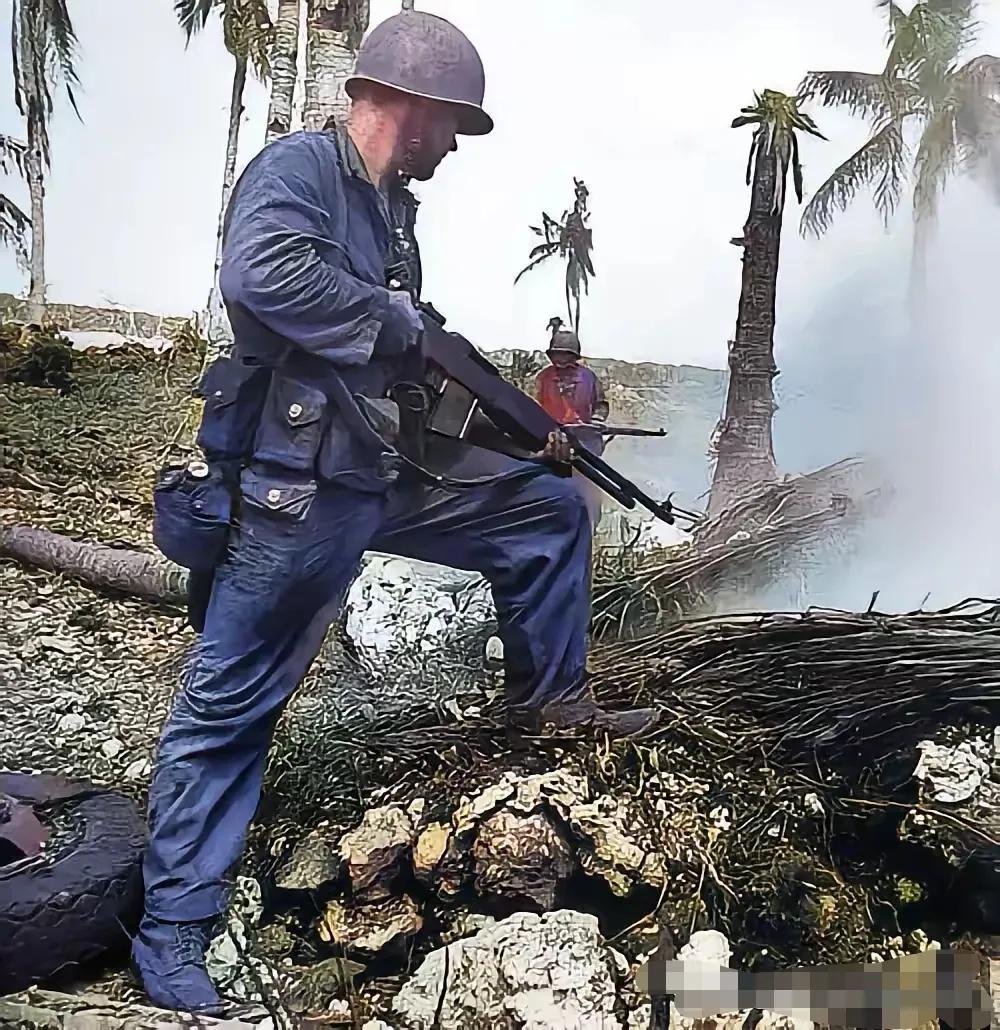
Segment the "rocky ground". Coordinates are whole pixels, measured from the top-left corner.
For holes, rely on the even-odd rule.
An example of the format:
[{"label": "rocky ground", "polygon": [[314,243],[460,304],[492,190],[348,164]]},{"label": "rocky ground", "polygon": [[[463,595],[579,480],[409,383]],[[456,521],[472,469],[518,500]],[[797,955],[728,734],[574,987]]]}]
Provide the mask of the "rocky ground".
[{"label": "rocky ground", "polygon": [[[374,555],[350,595],[344,618],[278,728],[267,793],[225,928],[212,947],[212,969],[228,992],[260,1002],[273,1025],[367,1025],[369,1030],[466,1027],[644,1027],[653,1014],[632,983],[638,964],[657,947],[763,968],[880,958],[957,943],[987,951],[1000,923],[995,903],[1000,751],[993,681],[975,682],[986,703],[974,718],[949,714],[866,771],[842,761],[778,762],[772,722],[719,721],[705,700],[726,687],[694,645],[605,644],[594,660],[609,697],[664,683],[682,700],[686,683],[699,685],[654,740],[613,748],[584,741],[512,753],[490,719],[500,685],[490,660],[489,595],[476,579]],[[178,611],[90,590],[62,576],[0,559],[0,684],[5,698],[0,726],[0,768],[54,771],[112,786],[143,802],[155,740],[195,639]],[[173,356],[126,350],[115,356],[75,357],[71,393],[19,383],[0,385],[0,524],[25,523],[117,546],[150,550],[148,498],[153,469],[190,428],[197,353],[182,347]],[[137,995],[113,969],[94,975],[106,997],[136,1001]],[[790,660],[772,640],[761,678],[778,683]],[[865,675],[900,676],[875,649],[855,667]],[[661,571],[643,559],[628,567],[652,582]],[[730,640],[742,630],[726,625],[704,630]],[[954,639],[958,629],[934,626],[935,639]],[[962,631],[984,641],[979,623]]]}]

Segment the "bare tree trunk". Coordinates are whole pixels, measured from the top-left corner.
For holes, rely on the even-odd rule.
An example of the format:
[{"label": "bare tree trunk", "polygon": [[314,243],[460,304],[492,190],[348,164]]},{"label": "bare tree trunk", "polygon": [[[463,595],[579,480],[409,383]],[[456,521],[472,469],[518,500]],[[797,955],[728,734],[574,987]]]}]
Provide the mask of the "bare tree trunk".
[{"label": "bare tree trunk", "polygon": [[369,20],[369,0],[308,0],[307,41],[304,121],[305,129],[313,131],[323,130],[331,118],[340,125],[346,120],[350,104],[344,88],[346,80],[352,72],[356,54]]},{"label": "bare tree trunk", "polygon": [[207,344],[205,358],[206,367],[231,343],[232,335],[222,300],[219,279],[222,257],[225,217],[235,181],[239,140],[243,110],[243,97],[247,78],[248,64],[246,56],[236,56],[230,104],[230,114],[220,211],[218,220],[216,249],[213,270],[213,280],[206,311],[206,334]]},{"label": "bare tree trunk", "polygon": [[0,556],[71,577],[97,589],[117,592],[164,604],[181,605],[186,602],[187,572],[156,556],[133,550],[114,548],[91,542],[79,541],[43,529],[25,526],[0,526]]},{"label": "bare tree trunk", "polygon": [[270,104],[267,122],[266,143],[287,134],[291,131],[294,94],[298,73],[298,48],[300,21],[301,0],[279,0],[275,26],[275,38],[271,60],[272,80]]},{"label": "bare tree trunk", "polygon": [[766,146],[756,155],[749,216],[743,232],[743,278],[735,340],[729,346],[729,382],[725,413],[717,446],[718,455],[709,502],[709,513],[712,517],[731,505],[741,493],[758,484],[776,481],[777,475],[773,452],[772,423],[774,408],[773,378],[778,374],[773,355],[776,286],[783,212],[773,210],[778,168],[775,156]]},{"label": "bare tree trunk", "polygon": [[217,230],[217,243],[214,270],[216,280],[221,265],[225,217],[235,181],[239,141],[243,111],[243,98],[247,78],[248,64],[246,57],[236,57],[230,105],[230,115],[220,212]]}]

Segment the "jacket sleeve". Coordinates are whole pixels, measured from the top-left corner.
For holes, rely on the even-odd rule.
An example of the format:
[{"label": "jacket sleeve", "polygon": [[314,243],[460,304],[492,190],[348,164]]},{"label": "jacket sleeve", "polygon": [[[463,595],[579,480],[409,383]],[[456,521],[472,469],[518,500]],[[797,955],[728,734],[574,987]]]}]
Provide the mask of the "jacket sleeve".
[{"label": "jacket sleeve", "polygon": [[340,189],[336,168],[326,167],[319,154],[305,144],[291,145],[283,153],[267,155],[239,186],[240,197],[227,230],[220,273],[220,286],[225,302],[242,306],[270,330],[310,352],[341,366],[367,363],[384,321],[390,319],[388,289],[363,282],[349,271],[343,242],[330,238],[321,184],[325,176],[328,191],[332,177]]}]

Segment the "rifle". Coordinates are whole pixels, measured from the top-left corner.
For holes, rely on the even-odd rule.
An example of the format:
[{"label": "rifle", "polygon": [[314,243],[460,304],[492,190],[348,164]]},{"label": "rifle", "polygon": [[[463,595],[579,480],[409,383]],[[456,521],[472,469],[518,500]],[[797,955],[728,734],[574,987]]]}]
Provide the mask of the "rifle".
[{"label": "rifle", "polygon": [[562,426],[532,399],[502,378],[498,369],[477,351],[469,340],[457,333],[444,331],[442,318],[430,305],[420,304],[424,325],[422,341],[423,354],[434,372],[431,385],[433,394],[426,424],[429,430],[451,438],[468,439],[472,428],[484,418],[515,445],[533,453],[543,450],[550,434],[555,431],[564,432],[574,450],[570,466],[630,511],[639,504],[661,520],[673,525],[678,517],[694,522],[702,517],[674,506],[669,498],[663,502],[656,501],[580,442],[572,427]]}]

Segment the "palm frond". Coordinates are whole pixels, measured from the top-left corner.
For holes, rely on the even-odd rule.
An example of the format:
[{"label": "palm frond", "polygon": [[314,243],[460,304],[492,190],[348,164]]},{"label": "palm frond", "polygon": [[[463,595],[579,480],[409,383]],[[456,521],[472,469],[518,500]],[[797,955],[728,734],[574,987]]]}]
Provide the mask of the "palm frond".
[{"label": "palm frond", "polygon": [[77,43],[66,0],[14,0],[11,36],[16,106],[27,122],[28,138],[37,144],[45,164],[49,164],[49,121],[53,111],[52,86],[63,86],[76,114],[80,116],[74,89],[79,82],[75,67]]},{"label": "palm frond", "polygon": [[0,134],[0,172],[6,175],[13,174],[24,176],[26,172],[26,165],[27,147],[24,142],[13,137]]},{"label": "palm frond", "polygon": [[846,107],[850,114],[876,120],[884,119],[888,115],[890,107],[888,96],[891,86],[883,75],[863,72],[843,71],[815,71],[807,73],[799,85],[798,93],[816,97],[823,107]]},{"label": "palm frond", "polygon": [[970,60],[955,70],[954,79],[963,92],[1000,100],[1000,58],[984,53]]},{"label": "palm frond", "polygon": [[906,178],[908,151],[903,134],[901,120],[893,120],[882,126],[863,146],[840,165],[816,191],[806,206],[801,221],[801,232],[819,237],[829,229],[836,211],[844,211],[862,188],[876,182],[875,205],[886,223],[898,205]]},{"label": "palm frond", "polygon": [[802,198],[802,174],[797,133],[802,131],[821,139],[826,139],[810,115],[801,110],[799,104],[809,98],[809,93],[790,95],[767,89],[761,94],[755,94],[755,104],[742,109],[743,114],[731,123],[736,128],[750,124],[757,126],[751,141],[746,168],[746,183],[750,186],[756,161],[765,155],[774,160],[776,165],[774,191],[771,199],[772,213],[776,214],[783,210],[788,169],[792,166],[796,195],[800,203]]},{"label": "palm frond", "polygon": [[759,147],[762,134],[762,130],[758,128],[755,132],[751,140],[751,144],[748,150],[748,156],[745,171],[745,185],[750,186],[752,179],[754,163]]},{"label": "palm frond", "polygon": [[233,56],[248,60],[259,79],[266,80],[270,75],[270,55],[274,39],[274,26],[270,16],[266,0],[223,0],[222,4],[224,39],[227,49]]},{"label": "palm frond", "polygon": [[776,164],[776,172],[774,194],[772,205],[772,214],[780,214],[784,208],[787,173],[791,158],[792,151],[791,142],[794,137],[794,132],[783,130],[775,133],[772,144],[772,151]]},{"label": "palm frond", "polygon": [[922,9],[933,30],[943,34],[949,42],[957,41],[956,57],[964,46],[971,45],[977,37],[981,27],[978,17],[978,0],[921,0],[913,7]]},{"label": "palm frond", "polygon": [[792,161],[793,183],[797,201],[801,205],[803,198],[803,173],[800,159],[798,137],[794,133],[792,136]]},{"label": "palm frond", "polygon": [[[558,244],[545,245],[545,250],[539,256],[532,260],[519,272],[514,281],[514,286],[527,273],[551,257],[555,256],[558,252]],[[532,253],[536,253],[540,248],[536,248]]]},{"label": "palm frond", "polygon": [[179,23],[185,34],[188,41],[206,26],[211,16],[213,9],[220,4],[220,0],[174,0],[174,11]]},{"label": "palm frond", "polygon": [[545,243],[538,245],[531,250],[529,254],[529,260],[533,261],[536,257],[554,255],[558,250],[558,244],[554,242],[552,243]]},{"label": "palm frond", "polygon": [[0,193],[0,246],[13,250],[18,264],[23,270],[27,267],[28,257],[26,239],[31,227],[30,218],[6,195]]},{"label": "palm frond", "polygon": [[77,39],[68,10],[67,0],[43,0],[48,33],[47,60],[52,70],[56,72],[55,78],[66,88],[71,104],[79,117],[73,87],[78,86],[79,81],[75,66],[77,51]]},{"label": "palm frond", "polygon": [[946,99],[949,92],[950,78],[960,54],[975,38],[978,28],[975,12],[975,5],[967,0],[919,0],[896,30],[890,55],[889,67],[894,75],[915,83],[922,98],[931,108]]}]

